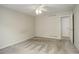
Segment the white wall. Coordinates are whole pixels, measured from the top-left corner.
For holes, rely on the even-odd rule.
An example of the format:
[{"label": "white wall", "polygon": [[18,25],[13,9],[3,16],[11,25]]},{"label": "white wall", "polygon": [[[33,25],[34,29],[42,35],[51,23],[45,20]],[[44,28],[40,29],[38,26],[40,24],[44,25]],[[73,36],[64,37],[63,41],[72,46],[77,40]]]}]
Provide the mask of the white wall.
[{"label": "white wall", "polygon": [[79,5],[77,5],[74,11],[74,39],[75,37],[74,42],[75,46],[79,49]]},{"label": "white wall", "polygon": [[56,16],[40,16],[36,17],[36,36],[41,37],[55,38],[59,39],[60,37],[60,22],[58,17]]},{"label": "white wall", "polygon": [[57,39],[61,38],[60,34],[61,36],[61,26],[60,17],[63,16],[70,15],[70,11],[65,13],[66,12],[62,13],[64,12],[60,13],[58,13],[57,16],[40,16],[36,17],[36,19],[32,16],[27,15],[13,10],[7,9],[9,8],[0,7],[0,48],[3,48],[13,44],[15,44],[19,42],[23,41],[35,36],[44,37],[53,38],[57,38]]},{"label": "white wall", "polygon": [[13,10],[7,9],[9,8],[0,7],[0,48],[3,48],[13,44],[15,44],[22,41],[26,40],[34,36],[34,17],[27,15],[21,13]]},{"label": "white wall", "polygon": [[36,24],[35,30],[36,36],[41,37],[45,37],[52,38],[61,39],[61,17],[66,16],[67,16],[71,17],[72,15],[72,11],[67,11],[63,12],[60,12],[53,15],[47,15],[37,16],[35,21],[37,22],[35,22]]}]

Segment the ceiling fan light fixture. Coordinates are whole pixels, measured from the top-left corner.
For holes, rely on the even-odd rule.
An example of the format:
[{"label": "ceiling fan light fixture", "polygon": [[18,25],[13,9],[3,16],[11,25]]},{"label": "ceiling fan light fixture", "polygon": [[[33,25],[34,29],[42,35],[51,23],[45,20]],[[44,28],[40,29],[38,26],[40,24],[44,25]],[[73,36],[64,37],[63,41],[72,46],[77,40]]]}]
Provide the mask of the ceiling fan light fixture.
[{"label": "ceiling fan light fixture", "polygon": [[38,15],[39,11],[38,13],[38,9],[36,9],[35,13],[36,11],[36,15]]},{"label": "ceiling fan light fixture", "polygon": [[36,11],[36,15],[37,15],[42,13],[41,9],[36,9],[35,13]]},{"label": "ceiling fan light fixture", "polygon": [[37,9],[36,7],[35,13],[36,11],[36,15],[38,15],[42,13],[44,11],[48,11],[44,8],[45,6],[44,5],[40,5]]},{"label": "ceiling fan light fixture", "polygon": [[39,10],[39,14],[43,13],[41,12],[43,11]]}]

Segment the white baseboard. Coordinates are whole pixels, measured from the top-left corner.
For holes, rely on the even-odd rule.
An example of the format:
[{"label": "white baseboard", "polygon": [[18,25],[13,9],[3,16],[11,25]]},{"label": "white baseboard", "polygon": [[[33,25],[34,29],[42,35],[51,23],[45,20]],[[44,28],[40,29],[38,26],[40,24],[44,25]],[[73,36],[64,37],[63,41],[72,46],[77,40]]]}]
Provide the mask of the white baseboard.
[{"label": "white baseboard", "polygon": [[42,36],[34,36],[36,37],[40,37],[51,38],[61,40],[59,37],[54,37]]},{"label": "white baseboard", "polygon": [[33,36],[31,37],[30,37],[26,39],[19,40],[12,42],[0,47],[0,49],[1,49],[11,46],[15,44],[17,44],[24,41],[29,39],[33,37],[35,36]]}]

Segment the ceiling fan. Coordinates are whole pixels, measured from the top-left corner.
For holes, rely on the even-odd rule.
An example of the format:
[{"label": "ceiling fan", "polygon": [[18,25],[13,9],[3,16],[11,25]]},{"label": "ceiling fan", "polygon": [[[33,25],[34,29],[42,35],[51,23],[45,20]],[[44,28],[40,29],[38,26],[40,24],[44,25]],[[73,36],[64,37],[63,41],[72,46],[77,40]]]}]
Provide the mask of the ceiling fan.
[{"label": "ceiling fan", "polygon": [[42,13],[44,12],[42,11],[48,11],[44,8],[45,6],[46,5],[42,5],[38,6],[35,10],[36,15],[38,15]]}]

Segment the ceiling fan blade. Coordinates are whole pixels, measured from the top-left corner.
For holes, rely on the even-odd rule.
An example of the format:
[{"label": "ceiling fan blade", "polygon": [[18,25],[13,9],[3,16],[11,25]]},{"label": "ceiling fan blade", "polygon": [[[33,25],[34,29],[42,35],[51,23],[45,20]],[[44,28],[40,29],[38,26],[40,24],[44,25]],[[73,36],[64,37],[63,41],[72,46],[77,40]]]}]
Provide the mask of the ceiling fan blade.
[{"label": "ceiling fan blade", "polygon": [[39,8],[43,11],[47,11],[47,9],[43,8]]}]

